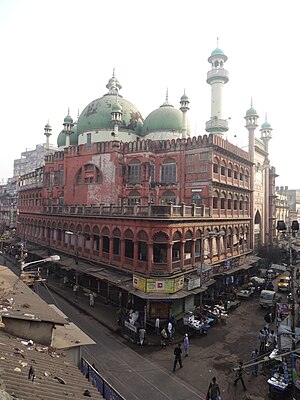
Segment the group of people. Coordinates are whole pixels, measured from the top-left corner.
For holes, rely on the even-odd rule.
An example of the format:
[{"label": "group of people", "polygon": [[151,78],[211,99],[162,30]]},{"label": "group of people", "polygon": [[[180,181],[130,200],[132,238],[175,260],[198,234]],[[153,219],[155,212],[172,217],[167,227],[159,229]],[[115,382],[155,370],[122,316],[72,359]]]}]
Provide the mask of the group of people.
[{"label": "group of people", "polygon": [[273,351],[277,343],[276,335],[274,331],[275,330],[270,330],[270,328],[266,326],[264,328],[260,330],[259,335],[259,342],[260,344],[259,349],[259,353],[262,354],[266,352],[267,351]]},{"label": "group of people", "polygon": [[167,344],[171,343],[174,337],[175,331],[176,319],[173,317],[170,318],[166,326],[165,326],[161,329],[159,317],[157,315],[155,322],[155,331],[157,335],[160,335],[161,339],[161,346],[162,348],[166,348]]}]

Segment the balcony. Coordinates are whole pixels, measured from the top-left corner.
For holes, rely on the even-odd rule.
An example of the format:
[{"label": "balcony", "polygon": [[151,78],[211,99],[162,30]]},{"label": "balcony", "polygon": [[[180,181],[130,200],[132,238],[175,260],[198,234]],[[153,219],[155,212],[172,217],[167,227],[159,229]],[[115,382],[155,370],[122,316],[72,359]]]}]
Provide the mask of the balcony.
[{"label": "balcony", "polygon": [[228,131],[228,121],[223,119],[215,118],[211,118],[210,120],[206,122],[206,131],[209,132],[224,132]]},{"label": "balcony", "polygon": [[157,218],[157,219],[164,218],[181,219],[182,217],[189,218],[193,218],[210,217],[210,209],[204,206],[198,207],[194,205],[186,206],[185,204],[177,205],[170,204],[166,205],[156,205],[148,204],[150,205],[117,206],[113,205],[71,206],[48,206],[43,208],[43,214],[78,216],[111,217],[140,218],[148,219]]}]

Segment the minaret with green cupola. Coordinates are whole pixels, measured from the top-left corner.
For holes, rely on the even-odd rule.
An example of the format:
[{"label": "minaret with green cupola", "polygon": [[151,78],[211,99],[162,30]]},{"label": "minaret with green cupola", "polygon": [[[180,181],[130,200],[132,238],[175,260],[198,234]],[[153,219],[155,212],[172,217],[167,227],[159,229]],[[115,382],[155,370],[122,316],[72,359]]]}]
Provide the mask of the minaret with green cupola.
[{"label": "minaret with green cupola", "polygon": [[182,138],[186,138],[187,136],[187,112],[189,109],[189,100],[184,89],[184,93],[182,96],[180,100],[180,106],[181,104],[180,110],[181,110],[183,114],[182,127]]},{"label": "minaret with green cupola", "polygon": [[267,114],[265,117],[265,121],[261,126],[260,133],[261,131],[261,140],[264,142],[265,148],[266,153],[268,153],[268,143],[272,137],[272,130],[273,130],[270,123],[267,120]]},{"label": "minaret with green cupola", "polygon": [[224,53],[218,46],[218,41],[217,44],[217,48],[213,51],[207,61],[211,64],[211,70],[207,74],[207,83],[211,85],[211,115],[210,120],[206,122],[206,131],[220,136],[222,137],[224,133],[228,131],[228,121],[222,117],[222,99],[223,85],[227,83],[229,79],[228,75],[228,71],[224,69],[224,65],[227,60],[227,56]]}]

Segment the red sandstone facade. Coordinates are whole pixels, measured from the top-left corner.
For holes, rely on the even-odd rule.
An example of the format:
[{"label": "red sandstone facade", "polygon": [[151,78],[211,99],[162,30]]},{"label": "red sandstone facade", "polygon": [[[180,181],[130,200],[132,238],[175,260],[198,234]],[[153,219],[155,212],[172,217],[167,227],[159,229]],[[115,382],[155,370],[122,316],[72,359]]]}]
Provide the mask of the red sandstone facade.
[{"label": "red sandstone facade", "polygon": [[251,163],[246,152],[215,135],[205,136],[196,138],[161,141],[141,140],[129,143],[103,142],[66,148],[46,157],[45,167],[22,178],[19,195],[19,217],[18,232],[20,237],[71,254],[125,271],[143,276],[172,276],[196,270],[202,258],[207,264],[219,265],[233,256],[243,261],[245,255],[251,252],[251,208],[252,194],[250,188]]}]

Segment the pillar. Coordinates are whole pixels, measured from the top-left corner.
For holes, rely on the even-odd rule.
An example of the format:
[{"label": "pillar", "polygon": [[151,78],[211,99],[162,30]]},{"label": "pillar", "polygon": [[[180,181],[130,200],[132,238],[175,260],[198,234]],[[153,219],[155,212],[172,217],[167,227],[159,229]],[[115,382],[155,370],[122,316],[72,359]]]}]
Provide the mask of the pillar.
[{"label": "pillar", "polygon": [[167,270],[170,274],[172,271],[172,243],[167,243]]}]

